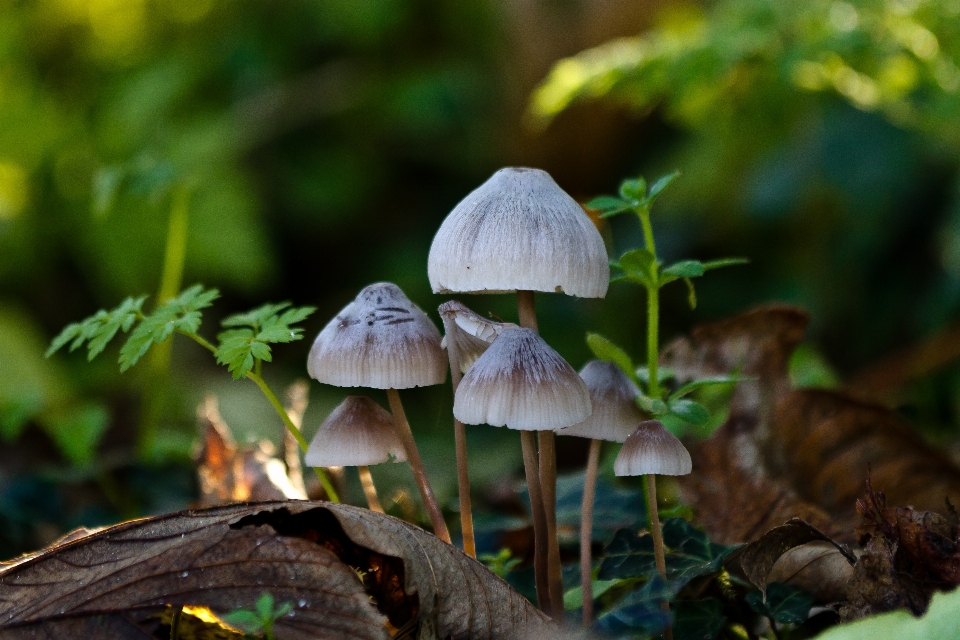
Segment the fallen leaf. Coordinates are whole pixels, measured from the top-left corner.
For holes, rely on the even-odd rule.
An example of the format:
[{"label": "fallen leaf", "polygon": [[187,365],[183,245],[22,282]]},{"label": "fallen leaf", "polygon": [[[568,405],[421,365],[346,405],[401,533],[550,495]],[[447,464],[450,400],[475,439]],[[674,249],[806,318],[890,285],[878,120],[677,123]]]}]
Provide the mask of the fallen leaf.
[{"label": "fallen leaf", "polygon": [[778,558],[767,577],[767,583],[781,583],[797,587],[812,595],[816,602],[824,604],[847,600],[850,581],[854,573],[854,566],[844,552],[833,541],[813,541],[791,548]]},{"label": "fallen leaf", "polygon": [[281,501],[187,511],[121,524],[59,546],[0,572],[0,638],[66,637],[103,638],[150,638],[167,605],[207,607],[219,616],[239,608],[251,609],[262,593],[270,593],[277,603],[293,602],[292,611],[275,622],[276,638],[390,638],[389,629],[407,629],[409,638],[506,638],[551,637],[555,629],[545,616],[481,564],[413,525],[360,508],[323,502]]}]

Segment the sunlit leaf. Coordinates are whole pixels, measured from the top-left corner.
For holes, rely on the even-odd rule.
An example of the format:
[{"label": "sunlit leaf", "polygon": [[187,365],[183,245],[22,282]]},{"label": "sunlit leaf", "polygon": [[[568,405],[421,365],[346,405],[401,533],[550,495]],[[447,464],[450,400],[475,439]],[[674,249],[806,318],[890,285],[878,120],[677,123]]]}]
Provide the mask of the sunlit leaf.
[{"label": "sunlit leaf", "polygon": [[708,409],[701,404],[689,399],[683,398],[668,401],[669,412],[685,421],[695,425],[701,426],[707,423],[710,418],[710,413]]},{"label": "sunlit leaf", "polygon": [[597,333],[588,333],[586,339],[588,345],[596,357],[602,360],[613,362],[629,377],[634,380],[636,379],[635,368],[631,358],[626,352],[606,338]]},{"label": "sunlit leaf", "polygon": [[48,357],[70,342],[69,350],[73,351],[87,342],[89,361],[102,352],[118,331],[128,332],[139,316],[146,296],[142,296],[138,298],[127,298],[116,308],[110,311],[102,310],[80,322],[68,325],[52,342],[46,353]]},{"label": "sunlit leaf", "polygon": [[222,321],[223,326],[232,328],[218,335],[219,344],[216,351],[217,362],[227,366],[235,379],[242,378],[254,368],[256,360],[271,361],[273,356],[269,344],[290,342],[303,338],[303,328],[292,326],[303,320],[316,310],[312,307],[290,308],[290,302],[275,304],[267,304],[248,312],[231,316]]}]

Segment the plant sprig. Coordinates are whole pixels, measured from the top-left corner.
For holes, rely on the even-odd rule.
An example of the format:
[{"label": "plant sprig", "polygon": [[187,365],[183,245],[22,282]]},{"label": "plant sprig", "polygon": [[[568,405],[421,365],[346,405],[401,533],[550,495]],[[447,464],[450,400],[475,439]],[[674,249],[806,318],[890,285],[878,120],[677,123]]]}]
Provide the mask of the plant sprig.
[{"label": "plant sprig", "polygon": [[[69,350],[73,351],[87,344],[89,361],[98,356],[120,331],[130,334],[121,347],[118,361],[122,372],[136,364],[153,346],[164,342],[177,333],[190,338],[212,353],[220,364],[225,364],[235,379],[248,378],[258,386],[305,451],[308,444],[260,373],[261,363],[272,360],[271,344],[286,343],[302,339],[304,329],[296,326],[315,311],[315,307],[292,307],[290,303],[267,304],[248,312],[230,316],[221,323],[227,330],[220,333],[216,346],[198,334],[202,319],[202,310],[209,307],[220,295],[218,289],[206,289],[201,285],[194,285],[173,298],[161,303],[151,314],[145,314],[142,308],[148,296],[126,299],[113,310],[102,310],[79,322],[68,325],[52,342],[46,353],[47,357],[69,344]],[[338,501],[336,492],[323,471],[316,469],[317,474],[331,500]]]}]

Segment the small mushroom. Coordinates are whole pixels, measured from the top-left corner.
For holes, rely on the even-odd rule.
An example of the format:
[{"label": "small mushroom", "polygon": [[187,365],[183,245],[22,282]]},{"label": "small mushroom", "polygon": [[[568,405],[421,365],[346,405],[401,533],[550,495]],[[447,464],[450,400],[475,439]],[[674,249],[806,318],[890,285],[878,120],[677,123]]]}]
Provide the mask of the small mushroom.
[{"label": "small mushroom", "polygon": [[402,441],[397,435],[393,417],[376,402],[366,396],[347,396],[323,422],[312,440],[305,456],[306,463],[311,466],[327,467],[332,466],[356,466],[370,510],[383,512],[368,466],[390,461],[399,462],[407,460]]},{"label": "small mushroom", "polygon": [[582,499],[580,541],[581,580],[583,599],[583,623],[589,625],[593,614],[591,541],[592,537],[592,517],[602,441],[624,442],[644,416],[635,403],[640,392],[636,384],[614,363],[592,359],[582,368],[579,375],[585,382],[590,394],[592,413],[583,422],[556,431],[558,436],[577,436],[591,439]]},{"label": "small mushroom", "polygon": [[450,536],[428,479],[397,390],[443,383],[446,377],[447,361],[440,344],[441,338],[439,332],[423,311],[413,304],[395,284],[383,282],[370,285],[362,290],[355,299],[324,327],[315,340],[308,357],[308,373],[319,381],[336,386],[356,386],[385,389],[397,429],[420,492],[437,536],[449,544]]}]

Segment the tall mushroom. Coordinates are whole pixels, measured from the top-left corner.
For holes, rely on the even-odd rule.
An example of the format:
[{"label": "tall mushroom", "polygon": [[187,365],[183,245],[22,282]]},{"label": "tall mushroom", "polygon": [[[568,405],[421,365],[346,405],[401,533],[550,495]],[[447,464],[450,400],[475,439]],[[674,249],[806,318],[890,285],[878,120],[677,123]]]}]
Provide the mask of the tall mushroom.
[{"label": "tall mushroom", "polygon": [[[686,475],[692,472],[692,460],[685,446],[657,420],[649,420],[640,423],[635,430],[625,441],[615,461],[614,469],[616,476],[645,476],[647,492],[651,535],[653,539],[656,565],[661,576],[666,577],[665,554],[661,529],[659,520],[656,490],[656,475]],[[664,633],[665,640],[672,640],[672,629],[668,625]],[[661,604],[664,611],[669,611],[669,603],[665,601]]]},{"label": "tall mushroom", "polygon": [[[522,436],[532,436],[533,430],[554,429],[578,423],[591,413],[589,390],[574,369],[531,328],[505,328],[487,350],[475,362],[460,382],[454,401],[454,416],[465,424],[486,424],[520,430]],[[545,531],[544,513],[535,507],[542,502],[539,485],[536,481],[536,462],[532,447],[525,446],[523,450],[535,533]],[[547,565],[541,561],[535,565],[538,602],[556,617],[563,616],[562,600],[556,603],[549,579]],[[542,542],[536,546],[542,560]]]},{"label": "tall mushroom", "polygon": [[450,542],[450,536],[428,479],[397,390],[443,383],[446,377],[447,361],[440,344],[440,333],[423,311],[413,304],[394,283],[376,283],[364,288],[355,299],[330,321],[318,335],[308,357],[308,373],[320,382],[343,387],[366,387],[386,390],[397,429],[436,535],[446,542]]},{"label": "tall mushroom", "polygon": [[603,441],[624,442],[643,418],[643,414],[636,405],[636,398],[641,394],[638,388],[617,365],[611,362],[592,360],[581,369],[580,375],[589,390],[593,412],[584,422],[556,431],[558,436],[577,436],[591,439],[582,499],[580,543],[581,578],[583,602],[583,620],[585,625],[590,623],[593,614],[591,541],[592,537],[592,517],[601,446]]},{"label": "tall mushroom", "polygon": [[[434,293],[499,293],[516,292],[521,326],[537,330],[534,291],[561,292],[580,297],[602,297],[606,295],[609,277],[608,259],[601,236],[581,207],[543,170],[524,168],[503,168],[463,199],[444,220],[432,243],[428,260],[428,274]],[[548,556],[552,601],[559,605],[562,601],[555,503],[556,467],[553,432],[540,429],[540,458],[537,462],[536,445],[532,434],[523,435],[524,460],[534,463],[533,473],[527,468],[528,482],[542,483],[543,504],[532,509],[541,509],[548,531],[537,538],[548,542]]]},{"label": "tall mushroom", "polygon": [[[444,340],[450,365],[453,391],[455,395],[462,375],[488,347],[504,328],[517,325],[490,321],[477,314],[458,301],[452,300],[441,305],[438,309],[444,325],[445,336]],[[458,474],[458,487],[460,503],[461,527],[465,554],[476,558],[475,540],[473,526],[465,428],[463,423],[454,417],[456,455]]]},{"label": "tall mushroom", "polygon": [[390,461],[401,462],[407,459],[403,444],[394,425],[394,418],[372,399],[364,396],[348,396],[324,420],[311,442],[304,459],[308,465],[318,467],[343,466],[356,466],[369,509],[383,513],[368,466]]}]

